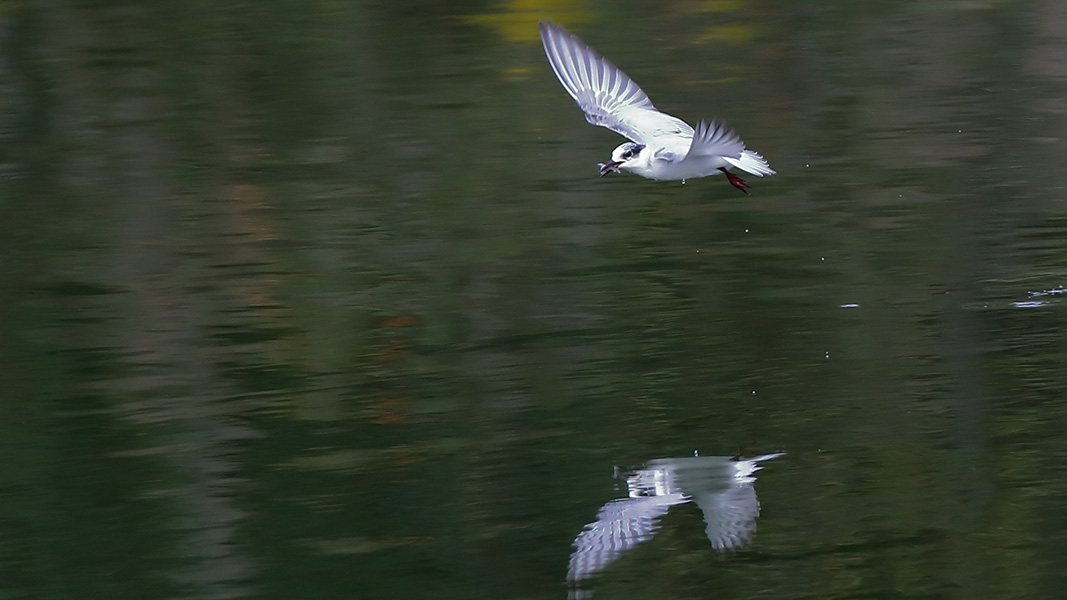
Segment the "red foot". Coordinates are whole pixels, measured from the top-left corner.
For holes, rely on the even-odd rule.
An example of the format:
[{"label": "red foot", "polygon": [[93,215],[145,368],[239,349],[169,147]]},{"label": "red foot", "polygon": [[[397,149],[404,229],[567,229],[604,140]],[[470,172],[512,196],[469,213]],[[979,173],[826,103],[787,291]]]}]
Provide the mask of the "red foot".
[{"label": "red foot", "polygon": [[720,167],[719,170],[725,174],[729,182],[729,183],[747,195],[748,193],[748,184],[741,178],[731,173],[724,167]]}]

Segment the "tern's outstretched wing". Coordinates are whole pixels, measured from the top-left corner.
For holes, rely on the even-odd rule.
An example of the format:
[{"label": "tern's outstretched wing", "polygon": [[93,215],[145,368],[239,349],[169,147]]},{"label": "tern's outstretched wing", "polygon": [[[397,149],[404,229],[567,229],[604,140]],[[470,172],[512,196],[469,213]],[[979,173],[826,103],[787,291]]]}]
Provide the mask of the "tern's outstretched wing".
[{"label": "tern's outstretched wing", "polygon": [[737,135],[723,123],[714,121],[706,122],[702,120],[698,123],[693,136],[687,158],[694,157],[721,156],[739,159],[746,146]]},{"label": "tern's outstretched wing", "polygon": [[656,137],[663,135],[689,135],[693,129],[681,120],[656,110],[649,98],[632,79],[574,35],[550,21],[539,23],[541,37],[547,57],[558,79],[583,110],[589,123],[605,127],[641,144],[646,144]]},{"label": "tern's outstretched wing", "polygon": [[775,174],[760,154],[746,149],[741,139],[723,123],[714,121],[700,121],[696,128],[685,160],[695,160],[710,157],[721,157],[731,165],[758,176],[770,175]]}]

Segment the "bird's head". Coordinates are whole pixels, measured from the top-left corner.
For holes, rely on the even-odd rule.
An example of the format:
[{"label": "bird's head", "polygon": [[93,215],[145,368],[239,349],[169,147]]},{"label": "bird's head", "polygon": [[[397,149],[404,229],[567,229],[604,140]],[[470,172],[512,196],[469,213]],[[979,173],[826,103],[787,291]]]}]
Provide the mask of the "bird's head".
[{"label": "bird's head", "polygon": [[646,146],[632,142],[626,142],[616,147],[613,151],[611,161],[607,163],[599,163],[600,169],[600,175],[603,176],[611,172],[619,172],[620,167],[625,167],[627,163],[638,158]]}]

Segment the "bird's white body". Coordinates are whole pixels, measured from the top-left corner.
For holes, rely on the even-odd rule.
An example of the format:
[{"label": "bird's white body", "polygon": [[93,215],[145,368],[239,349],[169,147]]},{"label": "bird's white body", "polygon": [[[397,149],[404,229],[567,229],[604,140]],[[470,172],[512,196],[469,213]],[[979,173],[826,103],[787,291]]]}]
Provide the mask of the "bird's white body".
[{"label": "bird's white body", "polygon": [[695,129],[680,119],[657,110],[643,91],[624,73],[564,28],[549,21],[540,23],[541,37],[549,62],[562,85],[584,111],[588,122],[610,129],[632,140],[615,148],[610,162],[601,165],[601,175],[624,169],[653,180],[682,180],[724,173],[735,187],[745,191],[746,184],[727,170],[732,167],[760,176],[776,173],[758,153],[746,149],[739,137],[721,123],[700,121]]}]

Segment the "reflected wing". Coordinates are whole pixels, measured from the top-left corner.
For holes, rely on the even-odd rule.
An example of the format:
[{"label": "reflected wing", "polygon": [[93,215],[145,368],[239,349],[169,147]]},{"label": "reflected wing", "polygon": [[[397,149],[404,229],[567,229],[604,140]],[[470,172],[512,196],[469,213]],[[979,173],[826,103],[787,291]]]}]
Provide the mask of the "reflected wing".
[{"label": "reflected wing", "polygon": [[748,544],[755,531],[760,507],[752,482],[744,482],[723,492],[701,494],[693,497],[693,501],[701,508],[706,524],[706,533],[713,547],[721,551],[738,549]]},{"label": "reflected wing", "polygon": [[686,497],[680,494],[619,499],[608,503],[600,510],[597,521],[586,526],[574,541],[575,549],[570,558],[567,580],[575,582],[583,580],[602,570],[627,550],[651,538],[659,528],[658,520],[675,504],[686,502]]},{"label": "reflected wing", "polygon": [[589,123],[605,127],[639,143],[646,144],[654,137],[665,134],[686,134],[692,131],[684,121],[658,111],[640,87],[624,73],[575,36],[550,20],[539,24],[542,42],[549,62],[562,85],[583,110]]},{"label": "reflected wing", "polygon": [[713,120],[709,122],[701,121],[697,124],[686,159],[713,156],[719,156],[739,159],[745,149],[745,145],[739,137],[723,123],[719,123]]}]

